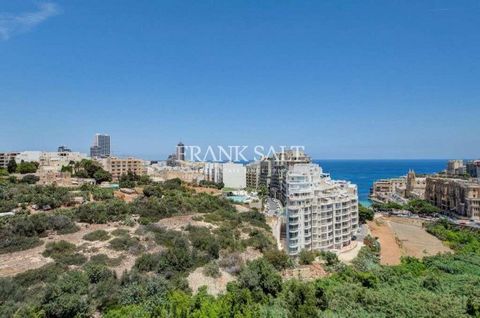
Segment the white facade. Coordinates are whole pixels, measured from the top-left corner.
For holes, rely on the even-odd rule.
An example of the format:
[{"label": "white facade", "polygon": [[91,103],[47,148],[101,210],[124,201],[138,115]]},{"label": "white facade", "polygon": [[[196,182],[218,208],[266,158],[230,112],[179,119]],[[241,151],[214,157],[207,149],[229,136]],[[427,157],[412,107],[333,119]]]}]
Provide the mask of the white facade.
[{"label": "white facade", "polygon": [[351,243],[352,237],[358,230],[358,201],[357,186],[345,181],[332,181],[328,175],[323,173],[321,167],[316,164],[295,164],[287,173],[285,182],[287,237],[287,252],[291,255],[297,255],[302,249],[313,250],[339,250]]},{"label": "white facade", "polygon": [[222,173],[224,186],[227,188],[241,189],[246,188],[246,167],[242,164],[230,162],[222,164]]},{"label": "white facade", "polygon": [[208,181],[219,183],[223,182],[222,168],[222,164],[218,163],[206,162],[204,168],[204,179]]},{"label": "white facade", "polygon": [[24,151],[17,154],[17,156],[15,158],[17,164],[23,162],[21,161],[27,162],[31,162],[33,161],[38,162],[40,161],[40,157],[42,153],[42,151]]}]

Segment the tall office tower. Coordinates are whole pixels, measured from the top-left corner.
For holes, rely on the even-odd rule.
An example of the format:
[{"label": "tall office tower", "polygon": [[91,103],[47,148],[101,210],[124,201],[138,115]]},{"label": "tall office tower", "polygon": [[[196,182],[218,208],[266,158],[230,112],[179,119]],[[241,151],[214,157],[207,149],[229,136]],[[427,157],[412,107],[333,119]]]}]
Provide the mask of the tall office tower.
[{"label": "tall office tower", "polygon": [[92,158],[97,157],[103,158],[111,156],[110,155],[110,136],[105,134],[98,134],[98,132],[95,136],[93,145],[90,149],[90,155]]},{"label": "tall office tower", "polygon": [[358,195],[356,186],[346,181],[337,181],[331,180],[328,174],[324,174],[320,166],[316,164],[296,164],[288,170],[284,184],[286,203],[286,212],[287,252],[293,256],[298,255],[301,250],[340,250],[351,243],[352,237],[358,230]]},{"label": "tall office tower", "polygon": [[177,144],[176,151],[176,159],[180,161],[185,161],[185,147],[183,143],[181,142]]}]

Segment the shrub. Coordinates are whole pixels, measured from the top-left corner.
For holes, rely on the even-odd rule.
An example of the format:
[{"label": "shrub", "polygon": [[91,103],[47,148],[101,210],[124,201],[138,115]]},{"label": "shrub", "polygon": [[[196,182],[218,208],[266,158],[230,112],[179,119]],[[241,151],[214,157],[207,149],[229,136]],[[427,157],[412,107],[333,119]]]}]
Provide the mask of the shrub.
[{"label": "shrub", "polygon": [[91,232],[84,235],[83,238],[84,240],[93,241],[105,241],[109,239],[110,237],[110,235],[104,230],[97,230],[92,232]]},{"label": "shrub", "polygon": [[275,249],[271,249],[267,251],[264,254],[265,259],[270,263],[278,270],[282,270],[292,266],[292,262],[290,258],[285,252],[286,251],[280,251]]},{"label": "shrub", "polygon": [[140,244],[138,239],[137,238],[133,238],[129,236],[121,236],[115,238],[110,241],[110,247],[115,250],[118,251],[128,251],[133,254],[139,254],[143,249],[142,245]]},{"label": "shrub", "polygon": [[46,245],[46,248],[42,255],[46,257],[50,257],[59,263],[69,265],[80,265],[86,262],[86,258],[83,254],[76,253],[76,248],[74,244],[62,240],[57,242],[51,242]]},{"label": "shrub", "polygon": [[307,265],[312,264],[315,259],[317,255],[316,252],[304,249],[299,254],[299,264],[303,265]]},{"label": "shrub", "polygon": [[217,278],[221,276],[221,273],[218,264],[214,261],[211,262],[205,265],[203,271],[204,275],[215,278]]}]

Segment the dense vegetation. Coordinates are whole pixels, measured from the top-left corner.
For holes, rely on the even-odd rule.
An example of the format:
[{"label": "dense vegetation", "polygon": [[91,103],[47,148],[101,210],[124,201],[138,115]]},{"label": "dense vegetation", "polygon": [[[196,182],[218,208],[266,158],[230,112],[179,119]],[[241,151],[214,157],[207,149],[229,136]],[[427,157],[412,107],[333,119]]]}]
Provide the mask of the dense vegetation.
[{"label": "dense vegetation", "polygon": [[395,202],[381,203],[375,202],[377,203],[372,204],[372,209],[383,212],[390,212],[393,210],[406,210],[416,214],[423,215],[432,215],[440,212],[440,209],[425,200],[417,199],[413,199],[408,201],[408,203],[403,205]]},{"label": "dense vegetation", "polygon": [[[428,231],[447,242],[456,253],[418,259],[405,257],[399,266],[383,266],[379,264],[379,254],[381,247],[374,238],[367,236],[361,252],[351,265],[347,266],[339,262],[335,254],[327,252],[320,253],[302,252],[301,263],[308,264],[316,258],[322,259],[330,276],[312,281],[283,280],[280,271],[293,266],[295,262],[283,252],[276,250],[263,215],[257,212],[237,213],[232,205],[224,199],[204,194],[197,194],[186,188],[177,180],[164,183],[151,183],[144,187],[144,194],[130,204],[113,198],[109,192],[86,186],[76,191],[88,198],[98,191],[96,202],[30,215],[25,212],[13,217],[2,218],[0,225],[1,251],[6,252],[19,245],[27,248],[39,244],[41,238],[51,231],[62,233],[76,230],[75,222],[100,223],[116,221],[125,223],[134,216],[142,223],[135,232],[123,228],[107,233],[103,231],[91,231],[85,240],[107,240],[111,249],[139,255],[131,271],[118,275],[109,268],[120,261],[103,254],[85,257],[78,246],[62,241],[47,243],[44,255],[55,260],[52,264],[8,278],[0,278],[0,317],[89,317],[97,313],[107,318],[126,317],[480,317],[480,235],[476,232],[457,227],[442,221],[429,226]],[[185,280],[189,273],[202,265],[207,276],[216,277],[223,271],[236,275],[236,281],[229,283],[226,292],[216,297],[209,295],[204,288],[194,295]],[[213,228],[189,226],[180,231],[167,229],[154,223],[166,216],[198,213],[194,220],[212,222]],[[0,194],[17,207],[21,203],[33,202],[29,195],[46,192],[30,185],[18,184],[0,187]],[[248,246],[262,251],[264,256],[245,264],[239,253]],[[158,252],[152,253],[144,250],[138,239],[140,235],[163,247]],[[62,188],[55,188],[53,197]]]}]

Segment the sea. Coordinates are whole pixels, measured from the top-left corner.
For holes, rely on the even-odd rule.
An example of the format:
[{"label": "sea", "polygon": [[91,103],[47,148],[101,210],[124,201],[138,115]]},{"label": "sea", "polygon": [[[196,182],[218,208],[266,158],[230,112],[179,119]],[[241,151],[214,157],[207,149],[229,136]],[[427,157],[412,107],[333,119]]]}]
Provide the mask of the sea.
[{"label": "sea", "polygon": [[320,165],[325,173],[329,173],[333,179],[342,180],[346,180],[358,186],[359,200],[363,205],[369,206],[371,203],[368,198],[371,187],[376,180],[380,179],[397,177],[406,175],[411,168],[418,174],[429,174],[445,170],[447,165],[448,160],[322,160],[318,159],[313,161]]}]

